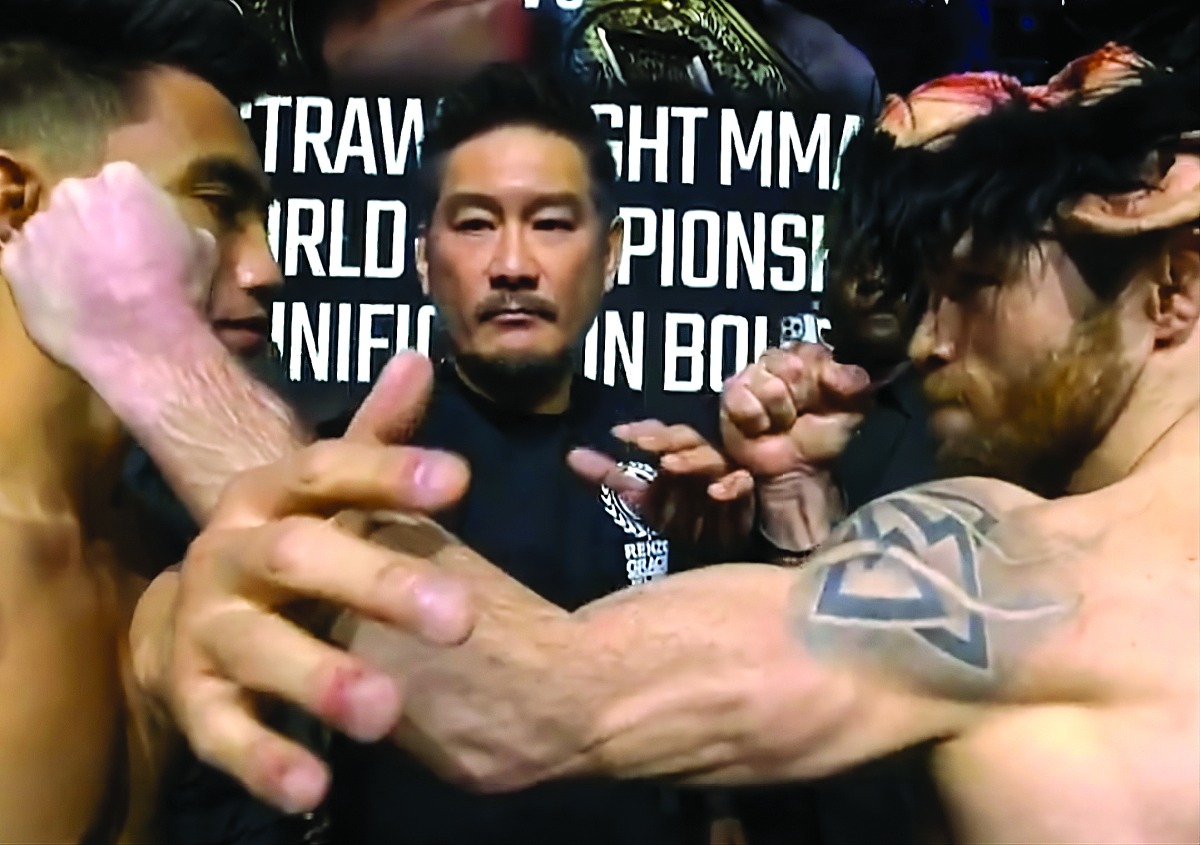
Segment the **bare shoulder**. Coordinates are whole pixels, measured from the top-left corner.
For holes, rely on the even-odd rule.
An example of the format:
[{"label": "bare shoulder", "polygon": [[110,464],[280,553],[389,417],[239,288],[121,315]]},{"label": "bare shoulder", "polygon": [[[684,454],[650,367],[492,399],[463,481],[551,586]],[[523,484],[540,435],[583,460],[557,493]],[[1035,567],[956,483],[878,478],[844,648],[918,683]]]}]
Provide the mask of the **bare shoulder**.
[{"label": "bare shoulder", "polygon": [[1052,642],[1059,642],[1073,623],[1082,601],[1079,564],[1090,556],[1088,535],[1052,529],[1054,504],[1008,483],[979,478],[965,478],[920,485],[871,502],[849,517],[798,574],[791,596],[793,628],[811,653],[819,657],[857,664],[921,695],[965,701],[1027,700],[1031,671]]}]

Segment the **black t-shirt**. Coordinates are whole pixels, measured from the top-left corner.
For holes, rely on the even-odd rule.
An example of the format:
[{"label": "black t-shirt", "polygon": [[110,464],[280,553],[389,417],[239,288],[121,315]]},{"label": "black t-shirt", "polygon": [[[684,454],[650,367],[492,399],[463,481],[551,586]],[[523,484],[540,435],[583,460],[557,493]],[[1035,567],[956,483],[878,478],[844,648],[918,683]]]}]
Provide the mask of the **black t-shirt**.
[{"label": "black t-shirt", "polygon": [[[412,443],[461,454],[471,466],[471,484],[459,507],[439,518],[450,531],[520,582],[564,608],[573,609],[618,590],[690,566],[686,551],[652,533],[611,491],[590,489],[566,466],[566,453],[575,446],[586,446],[607,452],[643,475],[654,473],[647,458],[633,453],[610,434],[612,426],[646,416],[639,395],[576,379],[567,412],[540,416],[503,410],[465,387],[450,367],[439,370],[433,401]],[[679,793],[660,784],[583,781],[544,784],[516,794],[479,796],[441,782],[389,743],[363,746],[341,738],[334,745],[332,814],[336,841],[417,845],[563,845],[667,845],[682,841],[684,822]]]}]

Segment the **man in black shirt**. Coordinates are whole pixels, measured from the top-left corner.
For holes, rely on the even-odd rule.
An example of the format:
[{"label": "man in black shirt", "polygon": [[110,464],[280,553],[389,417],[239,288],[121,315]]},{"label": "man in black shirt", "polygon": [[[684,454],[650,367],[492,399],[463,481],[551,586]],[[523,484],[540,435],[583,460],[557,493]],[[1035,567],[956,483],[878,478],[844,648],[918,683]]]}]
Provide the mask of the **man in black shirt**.
[{"label": "man in black shirt", "polygon": [[[460,505],[440,519],[447,528],[540,595],[571,608],[695,563],[688,549],[656,532],[620,492],[584,484],[568,466],[567,455],[579,446],[619,457],[626,472],[646,482],[655,477],[652,455],[636,453],[613,435],[612,428],[646,416],[640,395],[575,377],[573,357],[618,269],[623,232],[612,197],[615,163],[587,102],[513,66],[495,66],[444,100],[424,139],[422,177],[426,216],[417,261],[424,289],[434,301],[451,353],[437,368],[433,398],[411,443],[461,454],[471,467],[471,484]],[[653,783],[565,783],[505,796],[476,796],[441,782],[388,743],[364,747],[339,738],[332,747],[333,791],[330,808],[337,840],[442,845],[601,843],[609,845],[680,842],[685,836],[680,794]]]}]

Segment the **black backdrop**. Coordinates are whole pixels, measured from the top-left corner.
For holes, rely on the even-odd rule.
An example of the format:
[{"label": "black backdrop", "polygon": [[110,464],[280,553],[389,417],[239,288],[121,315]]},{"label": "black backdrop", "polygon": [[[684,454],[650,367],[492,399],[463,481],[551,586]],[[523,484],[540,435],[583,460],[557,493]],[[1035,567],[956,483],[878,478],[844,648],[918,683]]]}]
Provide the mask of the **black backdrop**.
[{"label": "black backdrop", "polygon": [[[612,0],[521,0],[541,34],[532,57],[548,68],[585,79],[622,173],[618,197],[626,227],[626,262],[579,356],[584,375],[643,391],[648,413],[670,415],[670,407],[686,395],[713,390],[770,344],[820,338],[819,302],[825,286],[824,225],[843,145],[878,105],[880,90],[905,90],[937,74],[987,67],[1003,68],[1031,82],[1043,80],[1068,58],[1126,34],[1139,48],[1177,31],[1183,6],[1174,2],[1131,4],[1094,0],[843,0],[837,3],[791,0]],[[440,355],[435,309],[422,297],[414,270],[414,174],[425,120],[437,102],[393,78],[367,95],[333,91],[327,75],[242,108],[282,200],[271,210],[271,239],[289,281],[274,309],[272,331],[290,380],[302,402],[338,405],[363,394],[389,356],[404,347]],[[878,89],[866,91],[863,79],[878,79]]]}]

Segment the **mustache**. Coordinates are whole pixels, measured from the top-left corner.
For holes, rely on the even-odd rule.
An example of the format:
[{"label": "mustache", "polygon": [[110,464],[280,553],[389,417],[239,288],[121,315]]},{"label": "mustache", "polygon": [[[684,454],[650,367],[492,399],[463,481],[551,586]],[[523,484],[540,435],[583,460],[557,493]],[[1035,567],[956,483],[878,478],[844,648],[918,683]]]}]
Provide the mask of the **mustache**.
[{"label": "mustache", "polygon": [[558,310],[553,303],[537,294],[525,291],[516,291],[492,294],[479,303],[475,309],[474,315],[477,321],[482,322],[504,314],[518,312],[529,313],[550,321],[557,320]]}]

